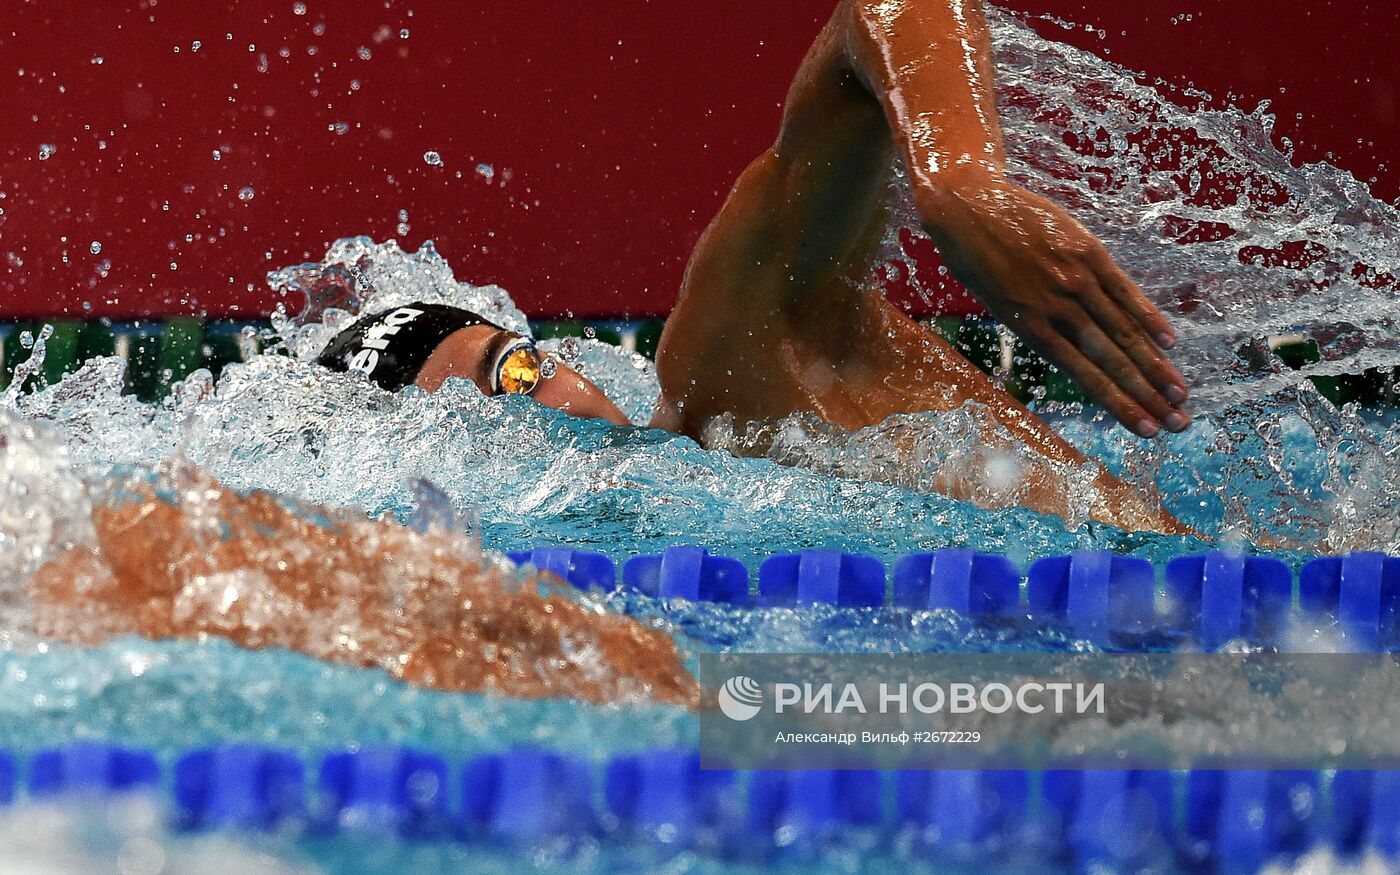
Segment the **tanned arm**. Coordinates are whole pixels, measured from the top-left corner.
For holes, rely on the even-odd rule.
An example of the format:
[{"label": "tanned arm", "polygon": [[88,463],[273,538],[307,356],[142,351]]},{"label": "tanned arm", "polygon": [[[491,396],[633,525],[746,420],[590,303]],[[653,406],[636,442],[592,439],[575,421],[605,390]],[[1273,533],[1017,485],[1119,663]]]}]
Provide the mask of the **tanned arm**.
[{"label": "tanned arm", "polygon": [[1169,324],[1091,233],[1054,204],[1008,181],[993,88],[994,79],[989,35],[979,0],[857,0],[851,5],[847,50],[852,67],[881,102],[910,178],[920,218],[954,275],[1005,325],[1080,382],[1090,394],[1132,430],[1149,437],[1161,426],[1180,432],[1190,421],[1181,406],[1187,395],[1184,381],[1161,352],[1176,342]]},{"label": "tanned arm", "polygon": [[[850,430],[877,424],[898,413],[953,410],[972,400],[987,406],[996,423],[1045,462],[1023,471],[1033,488],[1019,500],[1040,511],[1068,515],[1062,469],[1091,462],[957,353],[885,300],[871,278],[886,227],[890,167],[900,159],[910,168],[915,197],[924,225],[958,275],[1001,318],[1086,383],[1098,400],[1141,432],[1186,426],[1184,415],[1164,396],[1185,397],[1173,370],[1148,336],[1171,331],[1149,307],[1120,305],[1140,295],[1088,232],[1052,204],[1007,182],[991,90],[990,51],[980,8],[953,0],[910,0],[880,4],[843,0],[810,49],[790,88],[779,138],[745,170],[696,246],[656,357],[662,392],[654,424],[702,439],[717,421],[740,427],[806,411]],[[1179,531],[1179,522],[1099,467],[1093,517],[1125,527]],[[979,494],[964,471],[939,486],[956,496]]]}]

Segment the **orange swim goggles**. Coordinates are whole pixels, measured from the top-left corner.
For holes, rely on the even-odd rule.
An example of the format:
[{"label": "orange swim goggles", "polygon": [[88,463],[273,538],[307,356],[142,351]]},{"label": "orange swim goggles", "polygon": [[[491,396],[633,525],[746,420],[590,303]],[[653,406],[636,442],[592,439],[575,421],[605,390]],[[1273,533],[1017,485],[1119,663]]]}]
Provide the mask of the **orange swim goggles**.
[{"label": "orange swim goggles", "polygon": [[496,355],[491,372],[491,386],[493,395],[509,394],[532,395],[543,380],[543,362],[534,342],[528,338],[516,337],[505,345]]}]

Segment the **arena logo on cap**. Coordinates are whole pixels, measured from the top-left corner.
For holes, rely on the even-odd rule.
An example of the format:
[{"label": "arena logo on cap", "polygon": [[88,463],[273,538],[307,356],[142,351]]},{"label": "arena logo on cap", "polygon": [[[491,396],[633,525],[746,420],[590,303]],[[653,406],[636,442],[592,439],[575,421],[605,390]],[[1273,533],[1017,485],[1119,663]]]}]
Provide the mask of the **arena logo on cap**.
[{"label": "arena logo on cap", "polygon": [[747,676],[739,675],[730,678],[723,684],[718,693],[717,698],[720,709],[725,716],[735,721],[747,721],[758,715],[761,710],[763,702],[763,694],[758,682]]}]

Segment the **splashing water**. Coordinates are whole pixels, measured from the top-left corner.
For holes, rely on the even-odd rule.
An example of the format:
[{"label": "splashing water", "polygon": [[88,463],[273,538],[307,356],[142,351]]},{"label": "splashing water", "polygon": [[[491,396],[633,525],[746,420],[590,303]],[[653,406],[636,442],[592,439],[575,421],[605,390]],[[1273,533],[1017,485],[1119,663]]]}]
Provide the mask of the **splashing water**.
[{"label": "splashing water", "polygon": [[365,236],[335,241],[322,262],[295,266],[268,274],[269,283],[280,292],[306,298],[295,319],[288,318],[282,306],[274,316],[274,327],[284,341],[285,350],[303,360],[314,360],[332,336],[347,325],[355,314],[380,312],[417,301],[454,305],[469,309],[508,330],[529,335],[528,320],[499,286],[477,286],[456,281],[449,266],[437,253],[431,241],[425,242],[415,254],[405,255],[394,242],[378,244]]},{"label": "splashing water", "polygon": [[[1400,365],[1400,210],[1372,197],[1364,184],[1327,163],[1296,167],[1271,141],[1273,119],[1264,103],[1253,112],[1179,107],[1117,65],[1068,46],[1042,39],[1009,13],[989,8],[998,79],[998,100],[1011,177],[1060,203],[1103,239],[1112,254],[1168,316],[1181,340],[1171,354],[1191,387],[1193,410],[1212,411],[1270,394],[1310,376],[1351,373]],[[904,252],[920,233],[901,169],[895,172],[894,195],[900,207],[885,246],[890,261],[909,271]],[[1282,368],[1267,346],[1270,336],[1301,334],[1317,343],[1322,360],[1298,372]]]},{"label": "splashing water", "polygon": [[[800,417],[763,427],[770,458],[738,458],[659,431],[577,420],[523,398],[486,398],[469,382],[451,380],[438,392],[385,393],[355,375],[328,372],[313,363],[326,341],[357,315],[422,300],[467,307],[515,332],[529,333],[525,318],[503,289],[460,282],[429,244],[413,253],[361,237],[335,242],[324,260],[269,275],[298,316],[276,313],[272,347],[213,378],[198,371],[156,405],[121,394],[124,362],[100,357],[58,383],[27,395],[13,384],[0,411],[0,608],[14,604],[22,582],[58,550],[91,540],[89,495],[179,456],[233,488],[263,490],[379,516],[478,514],[485,546],[500,550],[551,541],[600,550],[619,558],[695,541],[755,565],[771,552],[834,547],[890,558],[915,550],[957,545],[1006,554],[1018,562],[1083,548],[1106,548],[1159,560],[1202,547],[1197,541],[1064,523],[1013,507],[985,509],[930,493],[921,459],[978,458],[976,409],[908,416],[849,435]],[[1335,167],[1296,167],[1270,141],[1271,118],[1262,111],[1181,109],[1106,61],[1039,38],[1008,14],[989,9],[998,58],[1002,115],[1014,176],[1084,220],[1168,314],[1182,339],[1174,354],[1191,384],[1199,419],[1187,433],[1145,441],[1072,409],[1049,411],[1056,429],[1126,478],[1160,493],[1172,512],[1206,535],[1310,551],[1400,550],[1400,426],[1390,417],[1333,407],[1302,379],[1400,363],[1397,213]],[[25,640],[0,618],[0,744],[31,749],[54,737],[116,735],[167,749],[232,737],[326,749],[354,741],[415,744],[455,754],[526,742],[560,746],[592,757],[637,744],[694,744],[694,724],[675,708],[616,710],[561,701],[521,702],[416,690],[371,673],[281,652],[247,652],[228,645],[118,641],[91,650]],[[1065,648],[1075,644],[1046,634],[991,634],[935,613],[901,625],[843,611],[743,611],[704,605],[677,608],[619,595],[610,604],[635,616],[670,622],[702,647],[762,650]],[[647,421],[658,392],[654,367],[593,338],[541,347],[584,368],[637,424]],[[1323,360],[1299,372],[1281,369],[1267,351],[1271,334],[1303,333],[1317,342]],[[913,225],[906,205],[889,234],[889,257],[899,259]],[[1010,476],[982,499],[992,506],[1014,503],[1017,483]],[[26,371],[30,377],[42,366],[42,335]]]},{"label": "splashing water", "polygon": [[62,435],[41,424],[18,419],[0,409],[0,606],[13,603],[17,599],[20,585],[62,545],[90,541],[92,533],[84,485],[70,464]]},{"label": "splashing water", "polygon": [[[78,464],[100,470],[157,462],[178,448],[225,482],[378,512],[409,507],[403,484],[430,478],[459,506],[481,503],[488,542],[513,547],[530,540],[562,540],[617,551],[649,550],[705,532],[711,545],[752,559],[772,549],[765,514],[780,507],[789,519],[783,547],[841,546],[884,554],[949,543],[1030,556],[1104,543],[1163,556],[1181,541],[1059,525],[1019,510],[981,511],[930,494],[922,459],[979,455],[967,421],[976,411],[913,415],[850,436],[798,418],[775,426],[771,457],[809,470],[776,470],[762,462],[700,452],[683,439],[577,422],[525,402],[484,398],[462,385],[430,397],[411,389],[394,397],[309,364],[330,337],[358,314],[423,300],[464,306],[522,334],[529,325],[503,289],[460,282],[429,243],[407,255],[394,244],[354,238],[335,242],[323,261],[274,272],[269,280],[303,306],[297,316],[274,315],[278,352],[229,369],[216,388],[198,375],[156,409],[116,395],[120,364],[100,359],[55,388],[8,401],[30,417],[60,422]],[[1332,408],[1302,381],[1303,376],[1394,362],[1396,213],[1332,166],[1295,167],[1270,143],[1268,115],[1178,108],[1107,61],[1040,38],[1006,14],[992,11],[1004,122],[1014,173],[1028,185],[1053,195],[1094,228],[1171,314],[1182,340],[1176,355],[1193,386],[1196,407],[1208,413],[1188,434],[1148,442],[1065,415],[1056,424],[1073,440],[1130,478],[1164,495],[1171,510],[1202,532],[1306,549],[1396,547],[1396,430]],[[645,421],[658,391],[653,371],[592,338],[545,345],[562,359],[578,362],[636,422]],[[1324,360],[1304,371],[1281,371],[1266,353],[1268,334],[1302,329],[1320,341]],[[1006,457],[1007,477],[980,500],[994,507],[1015,504],[1015,458]],[[1308,265],[1255,256],[1296,242],[1311,246]],[[1346,313],[1350,330],[1334,332],[1337,313]],[[853,482],[871,479],[898,483],[903,489]],[[1214,230],[1187,234],[1183,221]]]},{"label": "splashing water", "polygon": [[20,339],[21,347],[32,351],[30,357],[15,367],[11,384],[0,398],[0,406],[12,407],[23,390],[29,378],[41,372],[46,358],[46,345],[53,332],[53,326],[45,324],[36,339],[30,331],[22,331]]}]

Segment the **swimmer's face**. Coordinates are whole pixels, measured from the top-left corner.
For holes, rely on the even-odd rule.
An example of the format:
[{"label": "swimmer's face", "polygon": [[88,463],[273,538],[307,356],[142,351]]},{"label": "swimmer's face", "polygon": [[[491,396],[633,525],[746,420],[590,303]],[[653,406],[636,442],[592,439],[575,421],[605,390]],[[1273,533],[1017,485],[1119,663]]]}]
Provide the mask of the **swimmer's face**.
[{"label": "swimmer's face", "polygon": [[[491,395],[497,364],[503,353],[520,340],[520,335],[488,326],[473,326],[456,332],[439,345],[423,366],[415,383],[424,389],[435,390],[449,377],[465,377],[471,379],[484,394]],[[619,424],[627,424],[628,420],[597,386],[570,368],[556,361],[551,376],[541,374],[539,382],[530,397],[539,402],[575,416],[587,418],[601,418]]]}]

